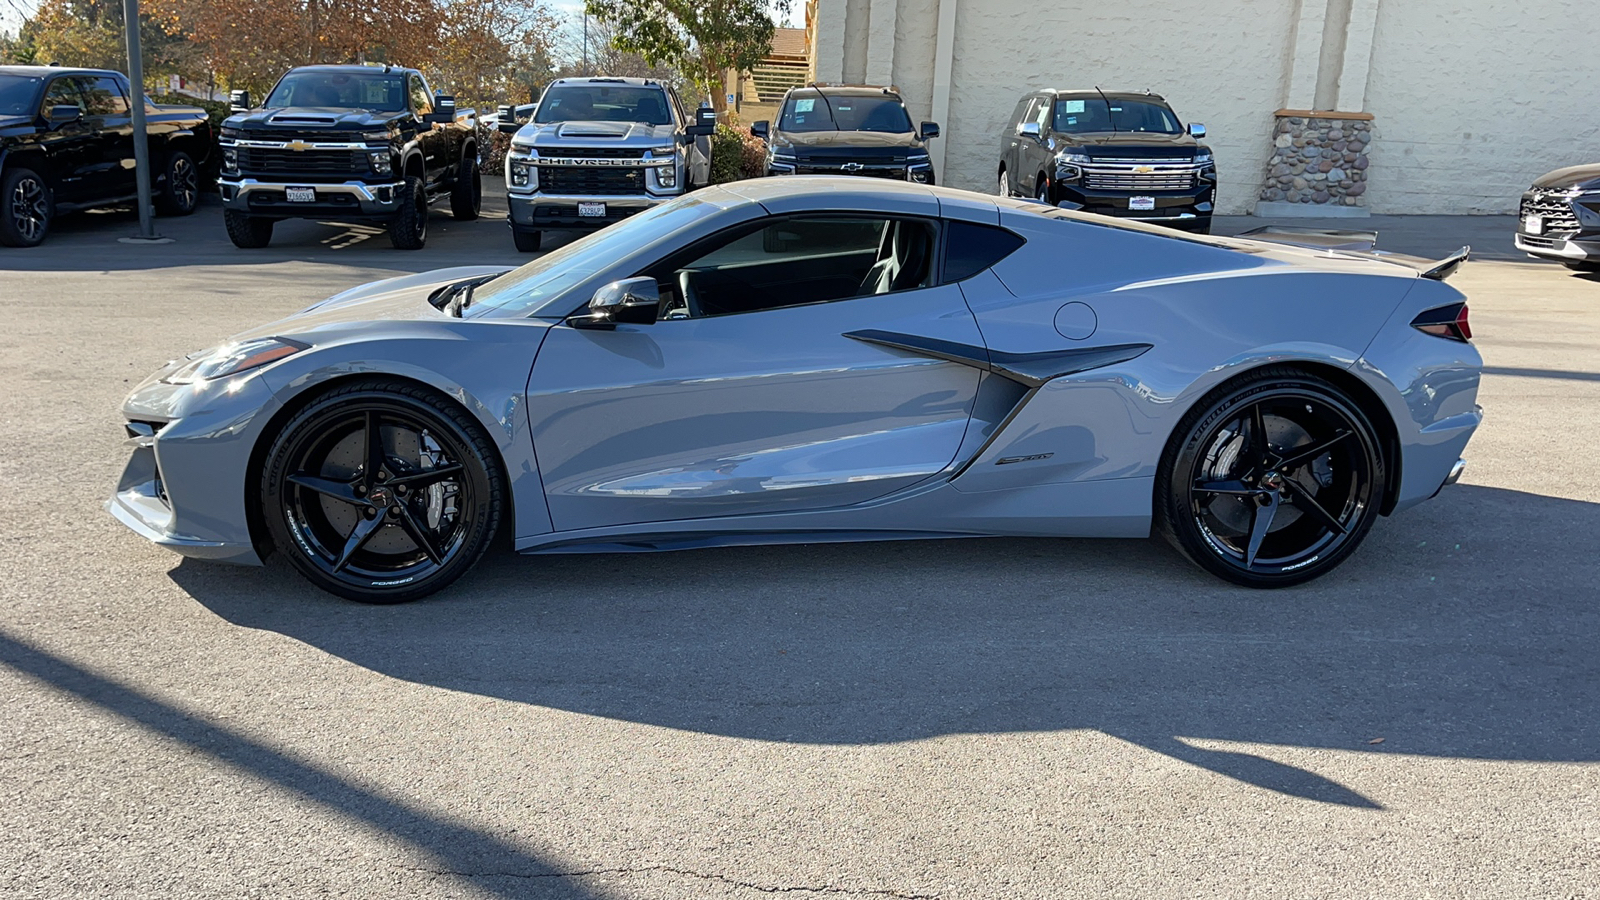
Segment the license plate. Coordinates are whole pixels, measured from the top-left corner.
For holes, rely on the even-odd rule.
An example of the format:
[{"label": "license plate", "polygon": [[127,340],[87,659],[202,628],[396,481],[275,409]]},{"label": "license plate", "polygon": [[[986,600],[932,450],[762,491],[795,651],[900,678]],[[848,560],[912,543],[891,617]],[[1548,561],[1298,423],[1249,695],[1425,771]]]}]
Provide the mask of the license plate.
[{"label": "license plate", "polygon": [[285,190],[285,197],[288,202],[299,203],[314,203],[316,199],[315,189],[311,187],[287,187]]},{"label": "license plate", "polygon": [[1524,218],[1523,223],[1523,229],[1525,233],[1535,235],[1541,235],[1543,230],[1543,221],[1542,216],[1531,215]]},{"label": "license plate", "polygon": [[1155,209],[1155,198],[1135,196],[1129,199],[1129,209],[1135,211],[1151,211]]},{"label": "license plate", "polygon": [[581,217],[606,217],[606,204],[601,202],[580,202],[578,205],[578,215]]}]

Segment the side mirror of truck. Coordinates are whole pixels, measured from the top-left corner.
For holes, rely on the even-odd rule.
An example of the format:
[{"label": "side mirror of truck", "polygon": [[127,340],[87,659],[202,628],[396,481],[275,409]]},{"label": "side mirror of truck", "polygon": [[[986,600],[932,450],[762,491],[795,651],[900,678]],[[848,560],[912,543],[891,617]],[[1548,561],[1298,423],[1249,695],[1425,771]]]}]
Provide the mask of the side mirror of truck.
[{"label": "side mirror of truck", "polygon": [[770,121],[762,120],[752,123],[750,130],[752,135],[764,141],[768,141],[770,136]]},{"label": "side mirror of truck", "polygon": [[80,106],[73,104],[58,104],[51,108],[48,118],[51,124],[64,124],[79,120],[82,116],[82,110]]},{"label": "side mirror of truck", "polygon": [[920,137],[925,140],[939,137],[940,133],[940,128],[938,124],[933,122],[922,122],[920,126]]},{"label": "side mirror of truck", "polygon": [[1032,121],[1022,123],[1018,129],[1020,135],[1031,137],[1036,139],[1040,138],[1041,132],[1039,123]]},{"label": "side mirror of truck", "polygon": [[443,123],[448,124],[454,122],[456,118],[456,106],[454,96],[436,94],[434,100],[434,111],[424,115],[423,120],[430,123]]},{"label": "side mirror of truck", "polygon": [[245,112],[250,109],[250,96],[248,90],[234,90],[230,92],[230,114],[237,114]]},{"label": "side mirror of truck", "polygon": [[714,134],[717,122],[716,112],[711,107],[700,107],[696,112],[696,118],[695,123],[685,128],[685,133],[691,136],[708,136]]},{"label": "side mirror of truck", "polygon": [[1197,139],[1206,137],[1207,132],[1206,127],[1202,124],[1198,123],[1191,123],[1188,127],[1188,133]]}]

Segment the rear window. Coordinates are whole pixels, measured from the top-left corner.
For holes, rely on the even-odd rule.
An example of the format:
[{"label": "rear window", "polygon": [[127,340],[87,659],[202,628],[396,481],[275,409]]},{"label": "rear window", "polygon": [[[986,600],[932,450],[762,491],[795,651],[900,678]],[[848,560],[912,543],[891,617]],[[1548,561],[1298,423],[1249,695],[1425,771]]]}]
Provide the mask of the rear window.
[{"label": "rear window", "polygon": [[665,91],[657,87],[607,84],[556,85],[547,90],[540,102],[533,121],[542,124],[583,121],[622,122],[635,122],[658,126],[673,124]]},{"label": "rear window", "polygon": [[947,224],[946,249],[941,282],[948,283],[962,281],[998,263],[1025,243],[1022,237],[1002,228],[960,221],[952,221]]}]

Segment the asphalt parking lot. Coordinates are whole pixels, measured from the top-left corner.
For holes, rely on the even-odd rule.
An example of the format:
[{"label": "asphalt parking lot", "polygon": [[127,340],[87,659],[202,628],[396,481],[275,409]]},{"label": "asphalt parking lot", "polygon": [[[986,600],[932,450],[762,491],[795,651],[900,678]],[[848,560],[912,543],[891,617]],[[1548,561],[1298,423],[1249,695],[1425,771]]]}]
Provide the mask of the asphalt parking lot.
[{"label": "asphalt parking lot", "polygon": [[277,560],[259,570],[182,562],[117,525],[100,506],[125,460],[117,407],[130,386],[166,360],[350,286],[399,271],[518,259],[489,181],[486,219],[465,224],[436,213],[426,251],[395,251],[377,229],[285,222],[269,250],[239,251],[226,241],[214,199],[191,219],[157,221],[172,244],[130,246],[127,211],[66,218],[42,248],[0,251],[0,378],[4,378],[0,579],[0,894],[9,897],[820,897],[1345,897],[1600,898],[1600,583],[1600,280],[1515,254],[1511,218],[1369,219],[1385,248],[1439,256],[1467,242],[1477,254],[1451,281],[1467,293],[1487,371],[1479,399],[1487,412],[1462,483],[1425,506],[1380,523],[1351,562],[1320,582],[1281,592],[1248,592],[1211,579],[1156,541],[996,540],[704,550],[671,554],[521,558],[500,551],[444,597],[395,608],[360,607],[314,591]]}]

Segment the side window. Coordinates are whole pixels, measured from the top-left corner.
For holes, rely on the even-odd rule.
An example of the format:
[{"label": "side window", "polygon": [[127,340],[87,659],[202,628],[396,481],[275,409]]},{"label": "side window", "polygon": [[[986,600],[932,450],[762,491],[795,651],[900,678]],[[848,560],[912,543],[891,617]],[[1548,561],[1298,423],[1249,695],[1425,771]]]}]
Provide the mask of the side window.
[{"label": "side window", "polygon": [[84,94],[88,107],[85,111],[86,115],[101,116],[115,116],[128,115],[130,111],[129,103],[117,81],[110,77],[85,78],[81,79]]},{"label": "side window", "polygon": [[413,111],[419,115],[427,115],[433,111],[433,104],[432,97],[420,75],[412,74],[408,76],[408,85]]},{"label": "side window", "polygon": [[1013,131],[1017,129],[1025,119],[1026,114],[1029,108],[1030,98],[1023,98],[1017,105],[1013,112],[1011,119]]},{"label": "side window", "polygon": [[925,220],[845,215],[768,220],[721,237],[710,246],[693,247],[683,259],[666,261],[654,274],[669,300],[668,317],[704,317],[753,312],[849,299],[918,288],[930,283],[934,228]]},{"label": "side window", "polygon": [[1033,113],[1033,119],[1039,126],[1041,134],[1049,133],[1050,129],[1050,119],[1054,104],[1051,96],[1036,98]]},{"label": "side window", "polygon": [[669,87],[668,92],[670,99],[671,105],[677,121],[681,125],[692,124],[686,114],[685,108],[676,90]]},{"label": "side window", "polygon": [[53,80],[47,88],[41,106],[41,115],[48,117],[54,107],[60,105],[77,105],[81,107],[86,107],[86,102],[82,96],[77,79],[69,77],[60,77]]},{"label": "side window", "polygon": [[961,221],[946,222],[946,247],[940,283],[951,283],[961,281],[987,269],[1004,259],[1026,242],[1022,237],[1003,228]]}]

